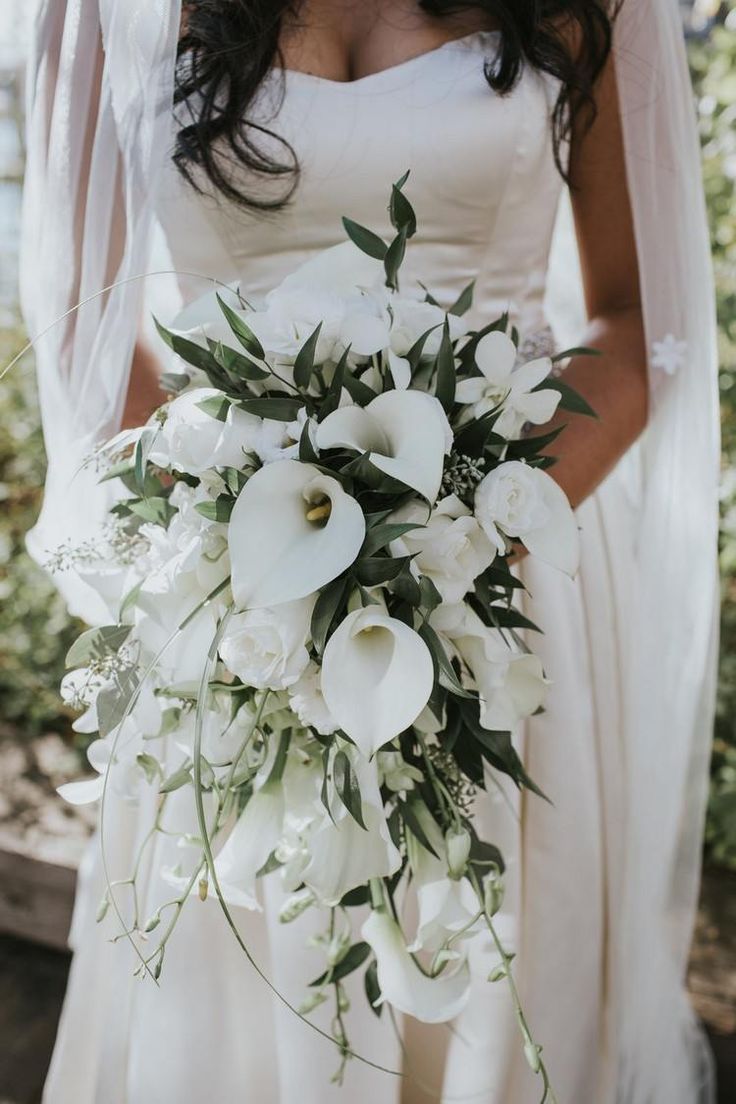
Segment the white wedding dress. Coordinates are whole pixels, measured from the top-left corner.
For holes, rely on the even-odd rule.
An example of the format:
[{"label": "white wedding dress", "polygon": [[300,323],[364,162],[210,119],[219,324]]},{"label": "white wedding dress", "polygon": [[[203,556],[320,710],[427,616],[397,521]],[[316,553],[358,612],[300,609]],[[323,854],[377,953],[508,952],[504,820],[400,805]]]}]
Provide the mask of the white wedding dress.
[{"label": "white wedding dress", "polygon": [[[261,108],[297,152],[302,174],[292,202],[274,215],[262,216],[196,193],[169,167],[157,211],[175,269],[241,283],[247,297],[255,301],[308,256],[343,239],[340,216],[345,214],[388,237],[387,197],[390,183],[411,169],[407,191],[417,211],[419,232],[409,248],[402,285],[421,279],[441,302],[450,303],[470,279],[477,279],[472,319],[487,320],[509,307],[524,337],[544,332],[549,252],[562,184],[553,160],[549,116],[556,85],[527,68],[513,93],[503,99],[489,92],[482,65],[496,43],[493,34],[478,33],[349,84],[293,72],[272,75],[263,87]],[[552,800],[490,788],[477,805],[486,837],[500,843],[510,866],[501,922],[506,941],[517,951],[516,967],[524,1009],[545,1056],[560,1104],[628,1104],[617,1070],[617,1026],[626,1020],[618,938],[627,817],[625,689],[632,648],[629,637],[634,520],[640,491],[633,454],[579,510],[583,564],[575,582],[531,560],[522,567],[529,594],[526,611],[547,633],[534,644],[553,683],[545,714],[531,720],[519,741],[529,772]],[[338,1059],[331,1046],[281,1006],[244,960],[215,902],[190,901],[171,943],[159,988],[133,978],[134,962],[124,941],[113,946],[114,920],[94,924],[104,882],[95,843],[83,868],[73,934],[76,953],[57,1046],[45,1093],[45,1104],[310,1104],[395,1104],[436,1099],[484,1104],[536,1104],[542,1091],[525,1062],[504,984],[487,984],[489,949],[481,938],[474,956],[475,985],[469,1007],[455,1025],[407,1030],[407,1052],[403,1057],[386,1012],[378,1020],[356,988],[349,1021],[352,1045],[363,1056],[407,1075],[403,1080],[352,1060],[343,1089],[328,1083]],[[263,913],[238,913],[239,927],[274,985],[297,1004],[320,965],[320,952],[305,946],[309,916],[286,928],[277,921],[278,879],[268,879]],[[106,827],[113,876],[125,876],[151,811],[112,801]],[[185,302],[203,293],[204,284],[192,274],[179,280]],[[691,1031],[685,994],[666,1013]],[[151,876],[147,890],[149,907],[172,895]],[[175,863],[162,838],[156,862]],[[443,1069],[442,1096],[424,1092],[422,1085],[437,1084]],[[698,1085],[677,1100],[695,1101]]]}]

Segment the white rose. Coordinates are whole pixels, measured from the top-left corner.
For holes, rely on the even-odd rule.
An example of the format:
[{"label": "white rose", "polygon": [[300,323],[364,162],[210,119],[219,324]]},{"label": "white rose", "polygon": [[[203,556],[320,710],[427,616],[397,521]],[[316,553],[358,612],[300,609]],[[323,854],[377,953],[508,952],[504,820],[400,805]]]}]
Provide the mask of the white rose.
[{"label": "white rose", "polygon": [[321,322],[322,326],[316,348],[315,363],[320,364],[331,358],[344,316],[345,307],[343,298],[335,293],[300,289],[291,290],[277,289],[267,297],[265,310],[247,315],[247,323],[260,342],[269,360],[273,357],[293,359]]},{"label": "white rose", "polygon": [[330,735],[336,732],[339,726],[327,706],[321,691],[320,669],[317,664],[310,660],[309,664],[296,682],[289,689],[290,706],[301,722],[317,731],[321,735]]},{"label": "white rose", "polygon": [[225,665],[247,685],[261,689],[279,690],[293,685],[305,671],[309,661],[306,643],[314,600],[310,598],[282,604],[274,608],[263,608],[236,614],[231,620],[220,646],[220,655]]},{"label": "white rose", "polygon": [[420,337],[429,330],[432,330],[424,345],[423,354],[429,357],[436,355],[439,350],[445,318],[447,318],[450,330],[450,336],[453,341],[467,332],[467,326],[460,317],[453,315],[447,315],[443,309],[428,302],[404,296],[391,296],[390,306],[393,317],[390,340],[391,350],[400,357],[405,356]]},{"label": "white rose", "polygon": [[308,432],[313,441],[315,423],[309,420],[306,411],[303,407],[298,414],[297,419],[289,423],[270,419],[264,419],[254,450],[264,465],[285,459],[298,459],[299,451],[299,444],[305,424],[309,421],[309,428]]},{"label": "white rose", "polygon": [[575,574],[579,560],[579,540],[576,520],[566,495],[555,481],[543,469],[531,467],[519,461],[508,461],[489,473],[477,487],[475,498],[475,515],[488,536],[500,551],[505,551],[504,535],[520,539],[531,554],[571,575]]},{"label": "white rose", "polygon": [[223,398],[222,393],[212,388],[197,388],[180,395],[168,407],[166,420],[157,437],[150,455],[153,463],[195,475],[202,475],[206,470],[219,466],[242,466],[244,452],[252,450],[260,427],[260,420],[231,405],[224,423],[204,411],[199,404],[209,398]]},{"label": "white rose", "polygon": [[[422,527],[412,530],[390,544],[390,549],[393,556],[412,555],[412,572],[432,579],[444,602],[459,602],[472,588],[475,578],[490,566],[496,554],[496,548],[481,527],[478,521],[456,495],[450,495],[440,501]],[[428,513],[420,503],[410,503],[392,516],[391,521],[424,523]]]}]

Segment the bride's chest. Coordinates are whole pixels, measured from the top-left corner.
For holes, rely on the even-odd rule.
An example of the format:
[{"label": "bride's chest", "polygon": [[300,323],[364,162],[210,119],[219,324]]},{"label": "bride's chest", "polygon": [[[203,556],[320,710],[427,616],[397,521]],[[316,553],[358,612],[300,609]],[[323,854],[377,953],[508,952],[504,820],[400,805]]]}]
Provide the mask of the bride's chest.
[{"label": "bride's chest", "polygon": [[[517,265],[519,242],[546,241],[560,191],[551,148],[550,112],[555,91],[551,84],[528,71],[508,97],[493,94],[483,74],[483,38],[447,46],[389,70],[346,84],[289,71],[273,75],[262,91],[257,118],[267,133],[253,131],[251,138],[274,159],[288,164],[292,154],[300,170],[292,197],[282,209],[268,214],[245,210],[216,197],[196,194],[171,168],[164,183],[160,213],[176,266],[223,279],[240,278],[252,296],[265,291],[305,257],[344,238],[340,217],[346,215],[388,238],[390,227],[387,205],[391,183],[410,170],[407,191],[416,210],[419,228],[407,266],[409,278],[414,267],[423,280],[461,270],[473,275],[491,264]],[[284,179],[242,175],[238,183],[259,198],[284,192]]]}]

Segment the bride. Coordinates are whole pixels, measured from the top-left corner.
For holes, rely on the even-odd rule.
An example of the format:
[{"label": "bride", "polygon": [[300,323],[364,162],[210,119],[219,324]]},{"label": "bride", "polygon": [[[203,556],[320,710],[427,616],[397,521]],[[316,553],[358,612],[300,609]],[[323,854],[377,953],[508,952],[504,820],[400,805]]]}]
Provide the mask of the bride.
[{"label": "bride", "polygon": [[[181,9],[177,0],[42,0],[31,61],[23,293],[29,331],[37,336],[38,372],[50,465],[44,511],[29,543],[40,560],[65,539],[83,540],[104,506],[92,475],[78,474],[79,460],[101,436],[144,419],[159,402],[157,354],[146,333],[144,297],[160,305],[165,277],[137,279],[145,271],[176,270],[174,297],[183,304],[202,294],[204,278],[239,280],[254,301],[311,254],[339,241],[342,213],[384,233],[386,188],[408,168],[421,231],[406,262],[406,280],[421,273],[444,304],[475,278],[478,318],[509,310],[529,348],[548,348],[555,337],[598,348],[602,356],[572,358],[564,377],[597,410],[598,420],[574,417],[557,443],[553,473],[577,508],[584,553],[574,582],[537,563],[520,562],[531,618],[548,630],[538,648],[552,684],[548,707],[517,736],[528,770],[554,804],[526,796],[485,797],[477,814],[510,861],[502,933],[515,952],[522,1000],[562,1104],[693,1104],[713,1100],[709,1060],[687,1004],[683,981],[696,894],[711,708],[715,575],[717,437],[713,308],[695,134],[675,0],[371,0],[193,0]],[[274,1002],[232,941],[215,903],[189,909],[181,918],[159,988],[133,979],[131,961],[94,917],[104,884],[94,843],[82,871],[72,940],[77,952],[44,1101],[49,1104],[295,1103],[477,1101],[481,1104],[532,1104],[540,1094],[519,1046],[504,992],[486,984],[480,957],[470,1006],[450,1029],[404,1022],[399,1042],[389,1025],[354,1000],[354,1041],[359,1051],[406,1075],[397,1079],[352,1062],[343,1089],[328,1083],[334,1057],[326,1043]],[[303,927],[280,928],[268,898],[263,913],[242,915],[241,929],[276,987],[296,1001],[311,972]],[[553,230],[562,193],[570,196],[580,264],[549,268]],[[131,862],[141,810],[121,802],[109,812],[116,862]],[[571,297],[581,280],[587,324],[576,335],[547,305]],[[79,579],[61,577],[72,610],[94,622],[95,598]]]}]

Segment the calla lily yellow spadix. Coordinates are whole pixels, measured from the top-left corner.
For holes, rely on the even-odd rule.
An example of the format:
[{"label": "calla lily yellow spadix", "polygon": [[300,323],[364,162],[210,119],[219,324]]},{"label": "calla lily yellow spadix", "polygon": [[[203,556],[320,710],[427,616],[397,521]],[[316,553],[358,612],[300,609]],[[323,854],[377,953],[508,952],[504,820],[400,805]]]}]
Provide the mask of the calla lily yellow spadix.
[{"label": "calla lily yellow spadix", "polygon": [[365,535],[365,519],[359,504],[345,492],[340,482],[311,465],[285,459],[265,466],[251,477],[238,497],[231,515],[228,536],[232,573],[233,598],[239,609],[275,606],[311,595],[346,569],[357,557]]},{"label": "calla lily yellow spadix", "polygon": [[412,724],[429,700],[434,684],[434,673],[431,655],[424,641],[405,623],[389,616],[380,607],[371,606],[351,612],[337,628],[325,648],[322,670],[322,690],[327,706],[343,730],[366,756],[371,756]]},{"label": "calla lily yellow spadix", "polygon": [[447,420],[438,400],[422,391],[386,391],[374,399],[365,407],[345,406],[328,415],[317,429],[316,440],[319,450],[344,447],[368,454],[372,464],[387,475],[404,483],[433,503],[437,497],[441,484],[445,453],[449,446],[447,439]]}]

